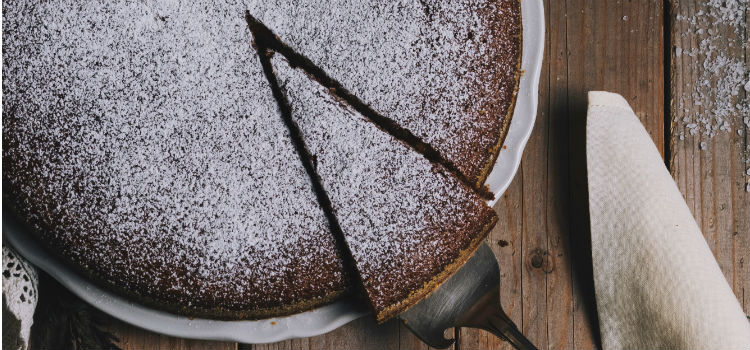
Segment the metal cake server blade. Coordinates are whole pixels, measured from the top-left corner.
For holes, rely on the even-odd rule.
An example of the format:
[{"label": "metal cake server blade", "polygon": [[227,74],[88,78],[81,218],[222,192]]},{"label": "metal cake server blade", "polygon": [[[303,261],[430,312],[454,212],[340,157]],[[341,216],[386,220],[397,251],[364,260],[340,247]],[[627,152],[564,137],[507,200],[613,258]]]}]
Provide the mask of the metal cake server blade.
[{"label": "metal cake server blade", "polygon": [[447,348],[455,341],[444,337],[445,330],[454,327],[467,327],[483,329],[508,342],[518,349],[537,349],[518,329],[502,309],[499,296],[500,272],[497,261],[491,249],[485,244],[481,245],[473,256],[450,278],[426,298],[399,315],[406,326],[425,343],[436,348]]}]

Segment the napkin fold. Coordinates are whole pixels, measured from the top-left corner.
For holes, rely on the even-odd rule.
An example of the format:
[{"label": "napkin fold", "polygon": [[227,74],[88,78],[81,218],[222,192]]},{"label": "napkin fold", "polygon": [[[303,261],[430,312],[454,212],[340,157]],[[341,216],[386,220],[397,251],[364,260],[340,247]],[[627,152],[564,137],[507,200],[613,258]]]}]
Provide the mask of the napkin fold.
[{"label": "napkin fold", "polygon": [[750,349],[750,324],[727,282],[691,213],[650,137],[624,98],[617,94],[605,92],[589,92],[589,99],[586,140],[594,282],[602,342],[605,349],[659,349],[666,348],[689,349]]}]

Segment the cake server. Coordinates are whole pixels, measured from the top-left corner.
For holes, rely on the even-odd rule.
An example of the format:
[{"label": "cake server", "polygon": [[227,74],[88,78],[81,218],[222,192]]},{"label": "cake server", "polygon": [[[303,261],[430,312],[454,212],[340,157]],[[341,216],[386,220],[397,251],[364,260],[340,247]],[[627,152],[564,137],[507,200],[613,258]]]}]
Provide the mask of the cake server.
[{"label": "cake server", "polygon": [[450,278],[426,298],[399,315],[404,324],[418,337],[428,345],[437,348],[447,348],[455,341],[444,337],[445,330],[454,327],[467,327],[485,330],[508,342],[518,349],[537,349],[518,329],[502,309],[499,298],[500,272],[497,261],[491,249],[485,243],[480,246],[475,254]]}]

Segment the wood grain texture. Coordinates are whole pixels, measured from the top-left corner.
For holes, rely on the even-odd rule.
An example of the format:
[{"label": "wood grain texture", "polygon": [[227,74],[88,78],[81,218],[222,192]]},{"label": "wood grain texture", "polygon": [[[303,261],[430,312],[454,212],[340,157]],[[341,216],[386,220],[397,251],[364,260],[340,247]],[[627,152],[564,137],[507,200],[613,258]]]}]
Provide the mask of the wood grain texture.
[{"label": "wood grain texture", "polygon": [[[696,114],[714,119],[715,111],[722,108],[721,103],[727,101],[733,105],[749,103],[748,92],[741,88],[736,96],[717,86],[723,72],[716,73],[704,66],[704,61],[726,59],[730,62],[744,63],[745,75],[749,66],[748,31],[748,12],[738,13],[745,22],[731,25],[708,14],[712,11],[708,3],[700,1],[672,1],[670,19],[672,23],[671,42],[670,107],[672,111],[671,136],[671,171],[721,269],[746,313],[750,313],[750,195],[745,188],[750,180],[747,172],[750,167],[750,149],[748,143],[748,127],[742,120],[749,116],[737,109],[729,114],[726,119],[731,127],[729,131],[719,131],[712,137],[703,129],[692,135],[687,125],[694,122],[692,116]],[[704,50],[700,44],[708,39],[713,50]],[[712,51],[712,55],[707,57],[707,51]],[[706,79],[709,86],[702,85]]]}]

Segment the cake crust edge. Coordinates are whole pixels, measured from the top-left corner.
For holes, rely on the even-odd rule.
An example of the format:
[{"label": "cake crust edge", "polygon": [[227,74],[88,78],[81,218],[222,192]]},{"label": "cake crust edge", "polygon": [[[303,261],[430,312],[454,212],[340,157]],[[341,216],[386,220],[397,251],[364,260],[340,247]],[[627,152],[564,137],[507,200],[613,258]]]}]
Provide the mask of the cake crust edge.
[{"label": "cake crust edge", "polygon": [[42,238],[40,233],[31,228],[31,223],[25,218],[18,214],[11,191],[4,187],[3,192],[3,215],[10,215],[23,229],[28,231],[43,251],[53,257],[56,262],[62,264],[72,272],[84,278],[94,285],[102,288],[111,293],[149,308],[191,318],[202,318],[224,321],[257,320],[275,317],[289,316],[307,311],[330,304],[349,294],[351,290],[350,283],[345,282],[342,288],[324,295],[284,304],[279,306],[237,310],[219,306],[210,308],[182,303],[176,300],[159,299],[140,294],[136,291],[106,281],[106,279],[96,272],[79,265],[69,262],[67,258],[56,252],[50,245],[40,241]]},{"label": "cake crust edge", "polygon": [[518,24],[519,32],[517,37],[518,47],[516,64],[515,85],[511,100],[502,125],[497,142],[493,147],[486,150],[489,156],[486,162],[480,169],[479,173],[475,179],[474,187],[479,190],[484,188],[484,184],[493,169],[501,151],[508,133],[509,128],[513,118],[520,86],[520,80],[524,73],[522,69],[523,45],[523,18],[520,9],[522,5],[520,0],[518,0],[519,8]]},{"label": "cake crust edge", "polygon": [[424,284],[420,289],[410,292],[406,298],[399,301],[386,307],[380,312],[375,314],[377,323],[381,324],[390,319],[405,311],[410,307],[418,303],[429,296],[432,292],[436,290],[454,274],[458,270],[462,267],[465,263],[474,253],[484,241],[499,219],[496,215],[490,215],[487,222],[483,227],[480,234],[470,241],[469,245],[460,251],[458,257],[452,262],[444,267],[442,271],[432,277],[432,279]]}]

